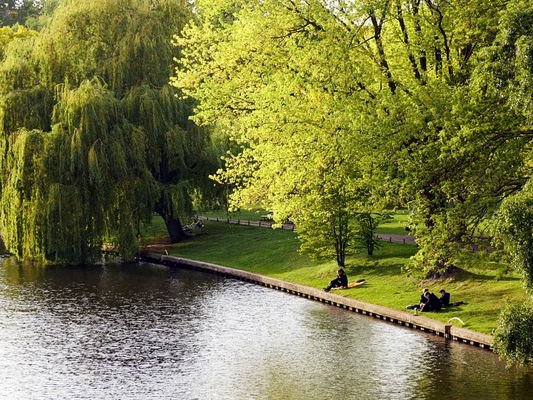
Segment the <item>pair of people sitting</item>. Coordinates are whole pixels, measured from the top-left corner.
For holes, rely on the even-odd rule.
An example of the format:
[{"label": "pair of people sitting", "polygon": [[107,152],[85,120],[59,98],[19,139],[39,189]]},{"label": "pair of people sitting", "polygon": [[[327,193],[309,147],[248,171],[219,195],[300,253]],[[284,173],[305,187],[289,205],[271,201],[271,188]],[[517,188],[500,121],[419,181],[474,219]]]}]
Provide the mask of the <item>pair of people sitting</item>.
[{"label": "pair of people sitting", "polygon": [[461,301],[453,303],[450,302],[450,294],[443,289],[440,290],[440,296],[439,298],[434,294],[430,292],[426,287],[421,296],[420,303],[406,306],[407,309],[416,309],[422,312],[433,311],[438,311],[442,308],[453,306],[457,306],[465,303]]}]

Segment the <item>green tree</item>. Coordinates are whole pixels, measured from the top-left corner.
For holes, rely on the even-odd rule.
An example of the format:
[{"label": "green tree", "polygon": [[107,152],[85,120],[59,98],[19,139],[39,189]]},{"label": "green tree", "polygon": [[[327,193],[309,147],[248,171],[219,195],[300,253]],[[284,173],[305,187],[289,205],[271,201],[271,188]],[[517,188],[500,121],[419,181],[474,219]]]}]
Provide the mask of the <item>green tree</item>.
[{"label": "green tree", "polygon": [[494,336],[494,349],[496,353],[510,364],[518,364],[520,365],[531,364],[533,360],[533,342],[531,336],[533,329],[533,301],[530,300],[522,304],[507,304],[501,314],[499,320],[499,324]]},{"label": "green tree", "polygon": [[369,256],[373,255],[376,249],[381,248],[381,243],[376,236],[376,230],[379,225],[390,218],[387,214],[372,214],[369,212],[364,212],[362,213],[358,213],[356,217],[357,225],[357,232],[356,236],[359,247],[364,248]]},{"label": "green tree", "polygon": [[1,105],[0,120],[2,163],[0,230],[9,249],[20,258],[38,258],[61,262],[84,263],[97,256],[104,241],[111,241],[127,257],[135,251],[141,222],[150,220],[153,210],[165,219],[171,241],[186,239],[179,217],[190,212],[193,191],[198,190],[197,167],[208,164],[209,136],[188,120],[194,104],[176,98],[176,92],[167,84],[174,58],[178,56],[170,41],[172,34],[180,30],[190,16],[190,6],[182,0],[143,1],[139,0],[119,0],[75,1],[65,0],[58,3],[48,24],[37,37],[10,43],[0,70]]},{"label": "green tree", "polygon": [[[529,295],[533,295],[533,201],[531,171],[533,167],[533,131],[532,127],[533,117],[533,93],[530,86],[533,81],[533,5],[526,1],[514,1],[509,4],[501,18],[499,32],[494,43],[485,53],[486,62],[479,67],[477,84],[481,93],[492,96],[509,108],[515,110],[522,129],[515,131],[502,132],[495,145],[520,137],[524,147],[516,154],[525,153],[523,175],[527,182],[520,190],[507,197],[497,211],[495,228],[496,240],[503,244],[511,266],[522,274],[526,291]],[[533,357],[533,350],[531,333],[533,328],[533,304],[531,298],[524,304],[507,305],[500,317],[499,325],[495,333],[494,346],[496,352],[510,363],[531,364]]]},{"label": "green tree", "polygon": [[305,235],[333,246],[332,237],[316,233],[326,225],[324,215],[335,221],[334,209],[343,211],[336,220],[345,221],[346,213],[378,211],[384,203],[409,207],[412,211],[412,225],[420,249],[412,264],[431,278],[453,273],[462,252],[469,251],[476,242],[481,221],[491,217],[504,200],[521,192],[532,175],[531,75],[532,45],[530,2],[523,0],[498,1],[372,0],[362,2],[314,0],[212,1],[196,1],[199,19],[186,29],[180,41],[185,56],[177,70],[175,84],[200,102],[195,119],[202,124],[221,124],[240,149],[226,158],[226,169],[219,176],[236,187],[232,200],[239,204],[261,201],[275,212],[278,222],[288,216],[299,226],[309,219]]},{"label": "green tree", "polygon": [[[364,202],[367,182],[362,180],[357,166],[359,153],[354,145],[354,121],[349,109],[344,109],[346,98],[353,95],[347,86],[336,92],[337,77],[331,76],[331,61],[323,52],[342,63],[342,52],[336,53],[338,40],[336,32],[323,33],[312,24],[307,24],[298,13],[287,13],[287,2],[269,2],[254,4],[246,2],[217,2],[208,4],[200,1],[196,3],[200,16],[198,24],[190,27],[177,42],[184,47],[184,55],[174,83],[200,101],[196,121],[203,124],[217,124],[236,144],[236,151],[225,157],[226,168],[217,178],[237,188],[231,197],[234,207],[260,204],[274,211],[274,218],[279,223],[289,218],[297,225],[303,248],[324,255],[335,256],[339,264],[344,265],[347,247],[353,244],[353,222],[348,222]],[[323,76],[323,69],[330,69],[327,76]],[[350,85],[342,79],[340,84]]]},{"label": "green tree", "polygon": [[510,263],[512,267],[522,274],[526,291],[533,296],[533,198],[532,181],[523,190],[505,200],[499,210],[498,215],[497,238],[504,244],[507,253],[510,257]]},{"label": "green tree", "polygon": [[15,39],[20,39],[29,38],[37,35],[36,31],[24,27],[18,26],[14,27],[10,27],[4,26],[6,27],[0,27],[0,57],[3,58],[5,54],[3,53],[11,41]]},{"label": "green tree", "polygon": [[[242,146],[242,151],[230,156],[224,177],[236,185],[235,202],[251,202],[261,198],[282,218],[289,216],[282,210],[293,203],[308,211],[317,202],[302,202],[305,197],[292,182],[296,179],[321,179],[315,167],[328,158],[333,137],[342,138],[339,159],[350,160],[352,169],[359,172],[354,183],[350,175],[341,176],[367,206],[368,211],[376,211],[386,202],[411,207],[420,251],[415,259],[417,267],[431,277],[453,272],[458,254],[472,247],[480,221],[489,216],[502,200],[521,189],[530,175],[527,159],[531,146],[530,123],[522,118],[522,110],[480,83],[484,65],[491,64],[486,55],[498,43],[500,18],[525,6],[525,2],[460,1],[456,2],[404,1],[331,2],[319,0],[242,2],[221,0],[207,4],[198,0],[199,21],[186,30],[181,41],[185,57],[177,72],[176,84],[199,101],[196,118],[199,123],[221,123],[231,128],[228,134]],[[522,47],[515,46],[518,60],[527,60]],[[529,99],[528,85],[522,85],[522,99]],[[520,23],[521,30],[530,25]]]}]

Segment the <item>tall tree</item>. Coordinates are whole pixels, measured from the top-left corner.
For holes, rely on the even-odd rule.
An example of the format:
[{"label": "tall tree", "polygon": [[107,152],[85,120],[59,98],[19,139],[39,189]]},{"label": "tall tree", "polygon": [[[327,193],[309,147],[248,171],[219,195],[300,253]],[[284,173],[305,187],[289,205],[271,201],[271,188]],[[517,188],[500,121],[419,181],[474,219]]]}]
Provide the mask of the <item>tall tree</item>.
[{"label": "tall tree", "polygon": [[58,3],[48,24],[35,39],[13,42],[6,50],[6,57],[0,68],[0,86],[3,100],[0,109],[0,123],[2,164],[0,228],[9,249],[21,258],[38,258],[61,262],[83,263],[98,255],[103,241],[111,241],[127,256],[136,250],[140,222],[149,220],[154,210],[165,219],[172,242],[186,238],[179,219],[180,215],[187,215],[195,185],[197,166],[206,164],[208,136],[188,120],[193,103],[177,99],[175,90],[167,84],[176,52],[170,41],[173,33],[179,32],[190,16],[190,7],[185,0],[165,0],[150,2],[139,0],[65,0]]},{"label": "tall tree", "polygon": [[[499,215],[499,234],[516,268],[523,273],[527,289],[531,291],[531,189],[533,137],[532,114],[533,7],[528,0],[461,0],[455,1],[423,0],[306,0],[216,1],[196,0],[200,19],[184,31],[181,43],[185,55],[174,83],[199,101],[196,118],[199,123],[219,123],[228,127],[228,133],[241,148],[227,158],[226,170],[219,175],[236,187],[233,198],[236,203],[262,201],[276,211],[279,219],[289,216],[303,226],[302,239],[314,249],[346,244],[323,233],[328,221],[340,221],[338,232],[345,233],[350,213],[375,209],[384,201],[410,207],[419,250],[412,264],[431,278],[453,273],[459,254],[475,245],[480,221]],[[504,311],[496,337],[498,352],[520,362],[531,362],[531,302]]]},{"label": "tall tree", "polygon": [[[501,28],[494,44],[486,53],[487,62],[479,68],[478,82],[481,93],[488,93],[516,111],[525,128],[513,134],[522,137],[526,154],[526,171],[533,169],[533,132],[532,128],[533,116],[533,92],[531,88],[533,77],[533,5],[526,1],[516,1],[507,8],[501,19]],[[510,363],[529,364],[533,363],[533,347],[531,343],[531,333],[533,325],[533,182],[530,174],[523,174],[528,177],[528,181],[520,191],[506,198],[497,213],[496,238],[503,243],[510,265],[522,274],[526,292],[530,295],[529,300],[523,304],[508,304],[501,314],[498,328],[495,333],[495,351]],[[498,145],[511,139],[513,132],[502,132]]]},{"label": "tall tree", "polygon": [[186,56],[177,72],[176,84],[199,101],[196,118],[199,123],[221,122],[231,127],[230,135],[242,144],[242,151],[231,158],[224,176],[237,184],[236,201],[265,199],[281,218],[287,215],[282,211],[294,203],[293,209],[311,210],[318,202],[304,201],[305,195],[293,181],[315,181],[318,188],[320,175],[314,172],[332,150],[336,137],[344,144],[336,149],[356,174],[339,175],[359,203],[349,205],[375,210],[386,201],[411,207],[420,250],[416,264],[431,276],[453,271],[455,255],[470,245],[480,221],[492,212],[502,199],[521,189],[530,175],[526,160],[530,143],[530,123],[522,119],[518,110],[477,84],[477,67],[485,62],[484,55],[497,38],[499,16],[520,2],[495,2],[487,0],[444,2],[426,0],[388,1],[379,0],[362,2],[313,0],[301,2],[291,0],[246,2],[219,0],[208,4],[200,0],[196,3],[201,17],[198,23],[188,28],[181,42]]},{"label": "tall tree", "polygon": [[275,219],[280,223],[289,217],[296,224],[305,249],[312,249],[314,253],[334,256],[340,265],[344,265],[347,249],[353,241],[354,230],[350,219],[364,201],[365,184],[357,167],[357,151],[353,144],[353,120],[343,103],[350,91],[349,86],[335,92],[335,84],[349,85],[343,78],[337,83],[332,62],[342,62],[342,54],[337,45],[337,32],[324,33],[317,23],[306,23],[298,13],[287,11],[286,2],[270,2],[256,5],[246,2],[220,2],[212,3],[196,2],[202,22],[186,32],[185,38],[177,41],[187,47],[176,84],[199,100],[197,121],[201,123],[217,123],[237,144],[236,151],[226,158],[227,169],[218,175],[219,179],[236,187],[232,200],[234,205],[261,204],[273,210]]}]

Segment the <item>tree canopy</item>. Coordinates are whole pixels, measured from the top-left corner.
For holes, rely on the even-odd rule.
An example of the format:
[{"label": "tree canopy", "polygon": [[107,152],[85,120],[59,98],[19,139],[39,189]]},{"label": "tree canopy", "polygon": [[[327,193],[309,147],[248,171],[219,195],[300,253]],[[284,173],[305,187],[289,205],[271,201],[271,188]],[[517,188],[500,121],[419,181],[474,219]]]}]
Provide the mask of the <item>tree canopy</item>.
[{"label": "tree canopy", "polygon": [[186,0],[164,0],[149,2],[138,0],[64,0],[57,3],[43,30],[27,38],[14,38],[5,46],[5,56],[0,68],[0,140],[2,168],[0,210],[0,231],[9,250],[21,258],[37,258],[60,262],[82,263],[92,260],[100,253],[103,242],[111,242],[126,256],[136,251],[140,222],[149,220],[154,210],[164,218],[173,241],[185,238],[179,218],[190,209],[193,193],[204,179],[196,177],[202,166],[209,162],[208,135],[188,120],[193,104],[189,101],[179,100],[168,81],[174,57],[180,56],[171,43],[172,34],[180,31],[192,14]]},{"label": "tree canopy", "polygon": [[222,125],[241,148],[226,158],[226,169],[218,177],[237,186],[232,200],[237,204],[259,202],[274,210],[279,221],[290,217],[301,229],[305,247],[307,220],[317,231],[334,219],[339,203],[350,212],[379,211],[384,206],[405,206],[414,211],[412,225],[420,247],[416,264],[430,275],[445,273],[453,268],[456,255],[473,243],[479,222],[493,214],[503,199],[521,190],[530,178],[532,134],[529,103],[531,70],[530,4],[524,1],[473,1],[439,2],[430,0],[388,1],[379,0],[358,2],[314,0],[304,1],[196,1],[199,19],[190,24],[179,41],[184,53],[173,83],[199,101],[195,118],[198,123]]}]

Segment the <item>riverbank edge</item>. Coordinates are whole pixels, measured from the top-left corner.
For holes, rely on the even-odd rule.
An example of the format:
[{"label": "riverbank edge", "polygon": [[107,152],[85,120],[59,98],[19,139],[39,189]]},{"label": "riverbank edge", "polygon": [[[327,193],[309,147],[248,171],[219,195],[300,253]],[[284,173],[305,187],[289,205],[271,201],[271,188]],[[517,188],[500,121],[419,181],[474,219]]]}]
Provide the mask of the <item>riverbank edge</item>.
[{"label": "riverbank edge", "polygon": [[492,336],[458,327],[428,318],[422,315],[401,311],[345,297],[318,289],[250,272],[201,261],[155,253],[144,252],[139,255],[139,260],[171,267],[179,267],[197,270],[229,277],[256,284],[334,306],[391,323],[443,337],[447,339],[471,345],[492,351]]}]

